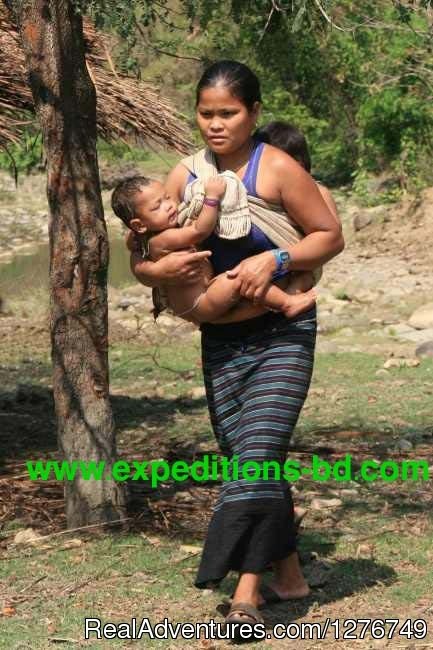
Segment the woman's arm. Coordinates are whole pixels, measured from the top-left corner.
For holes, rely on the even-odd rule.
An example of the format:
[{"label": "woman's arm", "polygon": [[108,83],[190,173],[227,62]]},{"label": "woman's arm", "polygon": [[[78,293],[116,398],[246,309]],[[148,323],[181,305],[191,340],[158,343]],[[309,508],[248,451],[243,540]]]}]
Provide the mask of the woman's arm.
[{"label": "woman's arm", "polygon": [[[282,204],[286,211],[305,233],[305,237],[297,243],[287,248],[291,258],[290,270],[312,270],[322,265],[343,250],[344,246],[341,225],[327,206],[311,176],[295,161],[285,154],[272,150],[272,154],[268,157],[266,173],[268,177],[275,179],[273,187],[270,181],[268,185],[274,195],[278,193]],[[262,298],[272,279],[272,275],[276,269],[276,261],[273,253],[269,251],[247,259],[228,273],[229,277],[238,277],[241,281],[241,295],[250,300],[258,300]]]},{"label": "woman's arm", "polygon": [[341,224],[336,218],[325,202],[316,184],[308,173],[290,157],[283,160],[278,159],[274,160],[274,171],[281,184],[281,201],[286,211],[304,231],[305,237],[296,244],[288,248],[292,260],[290,268],[294,270],[311,270],[325,263],[343,250],[344,246]]},{"label": "woman's arm", "polygon": [[329,189],[325,186],[321,184],[317,183],[316,184],[321,195],[330,210],[334,215],[336,219],[340,222],[340,219],[338,215],[338,211],[337,206],[333,197]]},{"label": "woman's arm", "polygon": [[166,191],[176,203],[180,203],[183,199],[183,197],[189,174],[188,169],[179,162],[168,175],[165,184]]},{"label": "woman's arm", "polygon": [[131,270],[138,281],[147,286],[154,287],[165,284],[190,283],[194,283],[200,278],[203,273],[203,261],[211,255],[211,251],[201,251],[195,252],[179,251],[168,254],[156,262],[143,259],[141,253],[135,252],[131,253],[130,264]]}]

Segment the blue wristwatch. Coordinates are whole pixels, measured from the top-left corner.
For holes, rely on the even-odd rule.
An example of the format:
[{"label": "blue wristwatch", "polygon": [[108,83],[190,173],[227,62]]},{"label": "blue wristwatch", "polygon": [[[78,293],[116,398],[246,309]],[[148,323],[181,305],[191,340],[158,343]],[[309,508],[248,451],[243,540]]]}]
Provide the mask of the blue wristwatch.
[{"label": "blue wristwatch", "polygon": [[274,254],[276,260],[277,266],[276,270],[273,275],[276,276],[288,272],[291,260],[291,257],[288,251],[281,249],[272,249],[272,253]]}]

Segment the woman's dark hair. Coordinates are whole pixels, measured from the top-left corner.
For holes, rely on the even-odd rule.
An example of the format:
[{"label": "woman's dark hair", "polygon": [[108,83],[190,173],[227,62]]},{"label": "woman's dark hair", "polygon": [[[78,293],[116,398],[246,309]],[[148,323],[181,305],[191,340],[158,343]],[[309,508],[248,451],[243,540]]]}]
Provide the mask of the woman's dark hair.
[{"label": "woman's dark hair", "polygon": [[230,60],[223,60],[215,63],[206,69],[197,85],[196,98],[196,106],[198,105],[202,90],[219,85],[226,87],[232,95],[241,101],[250,112],[256,102],[261,102],[260,82],[254,72],[247,66],[239,62]]},{"label": "woman's dark hair", "polygon": [[256,130],[254,136],[259,140],[281,149],[295,159],[309,174],[311,170],[311,160],[307,142],[303,134],[292,124],[280,121],[274,121]]}]

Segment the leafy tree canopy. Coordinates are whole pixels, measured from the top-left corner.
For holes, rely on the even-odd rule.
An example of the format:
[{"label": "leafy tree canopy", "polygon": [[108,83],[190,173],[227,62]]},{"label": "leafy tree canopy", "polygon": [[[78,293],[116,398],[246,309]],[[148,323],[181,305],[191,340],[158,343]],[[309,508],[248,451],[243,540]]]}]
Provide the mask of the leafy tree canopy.
[{"label": "leafy tree canopy", "polygon": [[428,181],[432,150],[433,104],[433,10],[431,0],[188,0],[74,0],[78,9],[90,15],[98,27],[117,35],[116,65],[142,77],[156,80],[192,120],[192,97],[195,84],[203,68],[212,61],[222,58],[233,58],[249,64],[261,78],[264,98],[262,120],[281,119],[291,121],[305,131],[311,146],[314,172],[328,182],[339,183],[362,178],[369,173],[391,173],[401,187],[412,189]]}]

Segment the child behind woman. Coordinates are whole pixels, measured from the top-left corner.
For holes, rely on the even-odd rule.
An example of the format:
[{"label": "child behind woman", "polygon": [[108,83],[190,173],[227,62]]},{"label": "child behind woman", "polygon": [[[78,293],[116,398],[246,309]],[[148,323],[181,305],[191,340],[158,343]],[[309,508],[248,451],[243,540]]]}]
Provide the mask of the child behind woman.
[{"label": "child behind woman", "polygon": [[[255,137],[264,142],[282,150],[293,158],[309,173],[311,173],[311,159],[307,142],[305,137],[302,132],[293,125],[287,122],[279,121],[273,121],[255,131]],[[316,181],[318,189],[328,207],[337,220],[338,219],[337,208],[334,200],[328,188]]]}]

